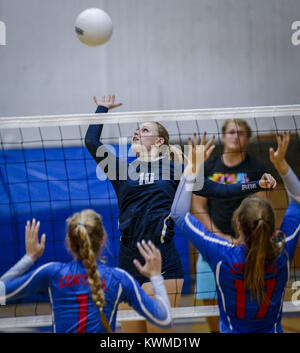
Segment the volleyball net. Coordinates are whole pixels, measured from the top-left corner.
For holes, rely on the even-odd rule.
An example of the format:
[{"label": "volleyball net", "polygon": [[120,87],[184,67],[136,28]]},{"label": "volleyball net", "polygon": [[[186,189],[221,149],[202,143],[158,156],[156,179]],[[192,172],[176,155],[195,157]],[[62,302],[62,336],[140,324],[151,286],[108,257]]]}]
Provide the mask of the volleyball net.
[{"label": "volleyball net", "polygon": [[[168,130],[171,144],[183,147],[194,133],[202,137],[203,131],[207,132],[207,138],[214,136],[216,147],[213,155],[222,155],[224,141],[222,128],[227,119],[243,119],[251,127],[252,135],[246,151],[263,163],[267,171],[277,179],[278,187],[268,195],[276,212],[276,227],[279,227],[288,204],[288,198],[279,176],[269,160],[269,147],[276,147],[276,134],[286,131],[291,131],[291,140],[286,159],[300,178],[300,165],[298,161],[300,149],[300,105],[260,107],[140,112],[76,115],[17,117],[0,118],[0,246],[0,276],[20,259],[25,254],[25,239],[24,230],[26,221],[34,218],[41,222],[40,234],[46,233],[47,237],[45,252],[31,269],[52,261],[70,261],[72,257],[65,247],[66,225],[65,220],[72,214],[83,209],[91,208],[101,214],[108,238],[102,254],[109,266],[117,266],[120,235],[118,228],[118,204],[114,189],[85,147],[84,138],[89,124],[104,124],[101,140],[115,154],[129,162],[135,159],[136,155],[131,148],[130,141],[136,128],[143,122],[159,122]],[[204,284],[212,281],[210,269],[199,264],[199,253],[176,228],[174,240],[180,256],[184,271],[184,283],[179,307],[173,309],[174,319],[191,319],[218,315],[217,305],[205,306],[199,303],[199,298],[217,298],[214,286]],[[24,327],[42,327],[51,325],[51,310],[48,296],[35,295],[18,301],[13,304],[0,306],[0,329]],[[292,294],[293,284],[300,278],[300,244],[297,248],[291,268],[288,292]],[[135,311],[118,311],[117,321],[141,319]],[[298,312],[300,307],[291,301],[291,296],[285,296],[284,312]],[[226,178],[214,180],[220,182],[239,182],[238,175],[229,173]]]}]

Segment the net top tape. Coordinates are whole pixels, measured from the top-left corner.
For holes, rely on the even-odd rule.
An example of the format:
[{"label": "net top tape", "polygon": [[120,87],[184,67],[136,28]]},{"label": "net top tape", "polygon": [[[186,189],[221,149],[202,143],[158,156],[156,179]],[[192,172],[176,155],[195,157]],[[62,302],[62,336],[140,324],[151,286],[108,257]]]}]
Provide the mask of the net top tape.
[{"label": "net top tape", "polygon": [[99,115],[91,114],[48,115],[36,116],[10,117],[0,117],[0,129],[15,128],[46,127],[53,126],[66,126],[90,124],[109,124],[145,122],[157,121],[161,122],[166,121],[177,121],[213,119],[246,118],[274,117],[295,116],[300,116],[300,105],[282,105],[280,106],[266,106],[229,108],[207,109],[175,110],[149,111],[128,112],[112,113],[102,114],[100,119]]}]

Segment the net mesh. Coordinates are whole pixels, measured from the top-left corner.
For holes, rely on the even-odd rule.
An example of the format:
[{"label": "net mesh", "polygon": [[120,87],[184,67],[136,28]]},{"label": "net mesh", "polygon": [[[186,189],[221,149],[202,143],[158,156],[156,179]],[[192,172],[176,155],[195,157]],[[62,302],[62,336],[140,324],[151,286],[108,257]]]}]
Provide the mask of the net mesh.
[{"label": "net mesh", "polygon": [[[102,215],[104,226],[108,235],[108,240],[102,254],[109,266],[117,266],[120,233],[118,229],[118,202],[113,188],[109,180],[98,180],[105,179],[103,172],[97,166],[85,146],[84,139],[88,124],[103,123],[104,127],[101,140],[118,155],[122,158],[126,157],[129,162],[136,158],[129,143],[135,129],[143,122],[158,121],[166,127],[170,136],[170,143],[183,146],[195,132],[200,136],[205,130],[209,136],[215,136],[215,155],[221,155],[223,150],[222,127],[226,119],[245,119],[253,132],[247,151],[261,161],[269,172],[279,181],[278,187],[269,195],[276,213],[276,226],[279,227],[288,204],[288,197],[278,175],[269,160],[269,147],[276,147],[275,135],[288,130],[292,133],[287,159],[297,175],[300,176],[300,166],[297,159],[299,155],[300,106],[279,106],[277,107],[258,107],[225,109],[116,113],[97,115],[92,114],[86,115],[1,118],[0,123],[0,210],[0,276],[22,257],[25,251],[24,236],[24,228],[26,221],[34,218],[41,221],[40,234],[47,233],[46,249],[43,255],[34,265],[32,269],[51,261],[70,261],[72,258],[65,245],[65,220],[73,213],[90,207]],[[179,307],[174,309],[175,318],[212,316],[219,313],[216,306],[203,306],[203,301],[198,299],[217,298],[213,284],[209,285],[211,278],[210,269],[200,262],[198,252],[177,229],[174,241],[179,252],[184,271],[184,283]],[[50,316],[51,311],[48,295],[35,295],[17,301],[14,305],[0,306],[0,327],[16,325],[16,319],[23,314],[21,327],[43,326],[51,325]],[[300,247],[297,248],[291,269],[290,284],[299,278],[300,264]],[[118,321],[124,317],[134,320],[138,316],[132,311],[118,312]],[[206,282],[207,287],[198,284]]]}]

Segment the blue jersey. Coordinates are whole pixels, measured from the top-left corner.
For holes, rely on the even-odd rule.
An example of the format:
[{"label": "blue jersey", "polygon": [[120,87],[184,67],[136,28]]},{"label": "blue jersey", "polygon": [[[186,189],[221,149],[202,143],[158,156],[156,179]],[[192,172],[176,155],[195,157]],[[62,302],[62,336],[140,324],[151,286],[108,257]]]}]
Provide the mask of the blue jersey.
[{"label": "blue jersey", "polygon": [[[85,144],[88,150],[98,165],[102,167],[107,176],[109,177],[117,196],[120,213],[119,218],[119,229],[128,246],[135,247],[136,243],[142,239],[146,240],[150,239],[156,244],[160,244],[172,239],[175,233],[174,228],[174,222],[170,215],[171,206],[182,174],[183,165],[175,163],[167,157],[162,157],[150,162],[143,162],[137,159],[131,163],[116,156],[108,149],[106,149],[100,139],[103,127],[103,125],[90,125],[85,136]],[[227,185],[218,184],[205,177],[203,188],[196,194],[208,197],[225,198],[246,196],[261,190],[257,182]],[[113,162],[116,170],[110,171],[106,169],[105,158]],[[100,105],[95,113],[100,113],[107,112],[107,108]],[[99,153],[99,147],[104,149]]]},{"label": "blue jersey", "polygon": [[280,229],[286,234],[286,241],[284,249],[279,255],[273,263],[266,263],[264,281],[265,279],[265,293],[269,301],[263,301],[260,305],[256,300],[251,297],[249,290],[245,288],[244,275],[246,255],[245,245],[235,246],[223,238],[219,237],[207,230],[203,224],[199,221],[190,213],[183,214],[176,216],[176,223],[192,243],[202,254],[212,269],[216,279],[217,291],[220,313],[220,332],[282,332],[281,321],[283,300],[285,287],[289,277],[290,265],[292,261],[298,241],[300,230],[300,204],[292,200],[286,212]]},{"label": "blue jersey", "polygon": [[[48,263],[29,273],[18,278],[5,283],[6,295],[6,302],[8,303],[37,292],[48,293],[51,301],[53,316],[53,328],[54,332],[72,333],[80,333],[89,332],[93,333],[102,332],[106,332],[100,319],[99,309],[94,303],[91,296],[91,292],[88,284],[86,270],[81,261],[75,261],[68,263],[62,263],[56,262]],[[106,304],[103,310],[106,317],[113,331],[115,331],[117,309],[120,302],[125,302],[132,306],[135,310],[151,322],[157,325],[166,328],[171,326],[171,314],[164,301],[159,297],[155,300],[148,296],[133,277],[121,269],[111,268],[98,261],[98,269],[102,282],[102,286],[104,290]]]}]

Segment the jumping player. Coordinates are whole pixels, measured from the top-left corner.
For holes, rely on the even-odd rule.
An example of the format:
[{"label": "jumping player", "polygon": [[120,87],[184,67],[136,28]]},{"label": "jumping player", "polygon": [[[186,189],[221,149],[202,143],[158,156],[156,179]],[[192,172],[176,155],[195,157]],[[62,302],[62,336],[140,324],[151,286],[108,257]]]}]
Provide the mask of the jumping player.
[{"label": "jumping player", "polygon": [[[100,142],[103,125],[90,125],[85,136],[85,144],[89,152],[111,181],[117,196],[120,211],[119,218],[119,229],[121,233],[121,238],[119,251],[118,266],[132,274],[148,293],[151,293],[151,285],[148,279],[141,275],[132,264],[133,258],[138,258],[142,261],[136,247],[136,243],[141,239],[151,240],[160,250],[162,254],[162,269],[166,287],[170,298],[171,306],[177,306],[179,303],[184,276],[179,254],[173,241],[174,231],[174,222],[170,215],[171,207],[182,172],[183,165],[170,161],[169,155],[159,155],[162,146],[169,147],[169,136],[167,131],[161,124],[154,122],[148,122],[140,125],[133,135],[131,143],[132,149],[139,157],[130,164],[115,155]],[[262,183],[258,182],[249,183],[251,187],[245,187],[245,184],[222,185],[205,179],[204,185],[200,194],[209,197],[238,197],[242,194],[247,195],[261,190]],[[115,95],[107,97],[103,96],[101,100],[94,97],[97,108],[96,113],[104,113],[113,108],[118,107],[121,103],[115,104]],[[123,326],[123,332],[153,332],[154,328],[144,327],[145,323],[140,323],[134,326]],[[107,170],[104,161],[107,158],[115,162],[115,170]],[[169,171],[169,178],[164,178],[165,170]],[[268,179],[269,175],[265,174],[261,180]],[[209,141],[212,145],[213,138]]]},{"label": "jumping player", "polygon": [[68,263],[53,262],[45,264],[33,271],[20,277],[43,253],[45,246],[45,236],[38,240],[39,222],[27,222],[25,235],[26,241],[26,254],[15,266],[2,276],[0,280],[4,282],[6,295],[5,299],[7,303],[37,292],[49,293],[53,315],[53,332],[73,333],[98,332],[111,332],[115,330],[116,316],[119,302],[126,301],[138,312],[155,325],[166,328],[171,326],[172,322],[170,304],[161,273],[161,253],[151,242],[140,242],[137,246],[146,263],[142,266],[139,261],[135,261],[136,268],[146,277],[150,278],[155,294],[154,299],[147,295],[136,280],[124,270],[108,267],[97,259],[105,239],[105,233],[100,215],[92,210],[84,210],[67,219],[67,242],[75,260]]},{"label": "jumping player", "polygon": [[[215,275],[217,286],[218,303],[220,312],[219,328],[221,332],[282,332],[281,321],[284,292],[289,276],[290,265],[294,255],[300,232],[300,182],[286,161],[285,156],[290,137],[290,133],[284,133],[282,137],[277,136],[278,147],[276,151],[270,148],[270,159],[281,176],[290,199],[289,205],[278,233],[275,229],[275,216],[271,204],[266,200],[256,197],[249,197],[243,200],[241,204],[234,214],[232,219],[235,230],[239,238],[240,245],[236,245],[208,231],[206,227],[189,212],[191,201],[191,191],[185,185],[195,183],[195,174],[192,170],[192,162],[186,168],[175,197],[171,214],[176,223],[188,238],[207,260]],[[195,153],[194,146],[191,150]]]}]

